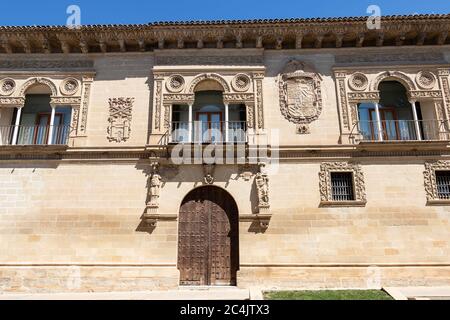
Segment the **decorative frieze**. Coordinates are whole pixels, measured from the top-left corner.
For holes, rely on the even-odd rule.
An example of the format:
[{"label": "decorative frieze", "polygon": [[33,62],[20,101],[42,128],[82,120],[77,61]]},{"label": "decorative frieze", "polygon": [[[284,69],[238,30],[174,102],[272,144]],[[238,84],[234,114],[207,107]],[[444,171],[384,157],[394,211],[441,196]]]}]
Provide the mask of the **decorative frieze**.
[{"label": "decorative frieze", "polygon": [[254,94],[250,93],[225,93],[224,92],[223,97],[224,102],[233,103],[241,103],[249,101],[254,101]]},{"label": "decorative frieze", "polygon": [[109,111],[110,115],[108,119],[109,124],[107,132],[108,132],[108,141],[114,141],[119,143],[128,140],[130,136],[131,130],[132,110],[134,98],[122,98],[113,98],[109,99],[109,104],[110,106]]},{"label": "decorative frieze", "polygon": [[[366,195],[364,177],[362,170],[361,165],[356,163],[342,162],[329,162],[321,164],[319,175],[319,185],[321,205],[365,205],[366,201]],[[341,202],[333,200],[332,190],[331,175],[334,172],[348,172],[352,174],[354,191],[354,201],[349,201]]]},{"label": "decorative frieze", "polygon": [[445,60],[443,54],[439,52],[424,52],[422,53],[401,53],[397,54],[389,53],[361,54],[341,55],[337,55],[335,59],[336,63],[341,64],[357,64],[372,63],[395,64],[424,63],[424,62],[445,63]]},{"label": "decorative frieze", "polygon": [[157,56],[155,59],[155,65],[159,65],[163,66],[166,65],[170,66],[185,65],[264,65],[263,55],[244,55],[235,56],[237,55],[215,56],[203,56],[191,55],[189,56]]},{"label": "decorative frieze", "polygon": [[27,70],[64,71],[91,70],[90,71],[94,69],[94,62],[90,60],[76,60],[72,59],[68,60],[37,60],[32,59],[28,60],[0,60],[0,70],[7,70],[14,71]]}]

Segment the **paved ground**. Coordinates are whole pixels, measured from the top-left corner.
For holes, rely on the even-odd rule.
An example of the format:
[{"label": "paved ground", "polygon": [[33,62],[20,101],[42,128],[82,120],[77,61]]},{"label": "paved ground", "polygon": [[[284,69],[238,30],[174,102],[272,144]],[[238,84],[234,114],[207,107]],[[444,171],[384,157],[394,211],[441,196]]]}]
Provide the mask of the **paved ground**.
[{"label": "paved ground", "polygon": [[445,287],[388,287],[384,288],[394,299],[399,300],[450,300],[450,287]]},{"label": "paved ground", "polygon": [[[97,293],[72,293],[50,294],[0,294],[0,300],[250,300],[250,290],[246,289],[231,288],[225,287],[227,288],[204,288],[186,289],[180,288],[179,290],[159,291],[133,292],[119,292]],[[259,299],[255,295],[254,298]]]}]

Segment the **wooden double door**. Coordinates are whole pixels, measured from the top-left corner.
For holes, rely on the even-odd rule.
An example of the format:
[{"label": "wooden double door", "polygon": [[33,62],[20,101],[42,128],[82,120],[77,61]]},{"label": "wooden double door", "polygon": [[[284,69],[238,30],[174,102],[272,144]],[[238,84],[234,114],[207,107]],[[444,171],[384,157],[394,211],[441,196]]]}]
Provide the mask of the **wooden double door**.
[{"label": "wooden double door", "polygon": [[180,284],[196,286],[221,286],[236,285],[236,274],[239,267],[238,226],[238,211],[234,199],[223,189],[211,186],[206,186],[195,189],[185,197],[181,206],[179,217],[178,260],[178,268],[180,272]]}]

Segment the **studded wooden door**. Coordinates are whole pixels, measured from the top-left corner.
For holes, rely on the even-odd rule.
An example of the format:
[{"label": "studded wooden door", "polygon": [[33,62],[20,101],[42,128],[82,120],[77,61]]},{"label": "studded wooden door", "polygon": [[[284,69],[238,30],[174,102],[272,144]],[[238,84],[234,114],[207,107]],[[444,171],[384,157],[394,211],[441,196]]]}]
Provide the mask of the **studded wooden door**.
[{"label": "studded wooden door", "polygon": [[178,266],[180,273],[180,285],[187,285],[203,286],[212,285],[236,285],[236,274],[239,265],[238,258],[238,216],[237,207],[233,198],[225,191],[217,187],[208,186],[195,189],[184,199],[180,210],[179,219]]}]

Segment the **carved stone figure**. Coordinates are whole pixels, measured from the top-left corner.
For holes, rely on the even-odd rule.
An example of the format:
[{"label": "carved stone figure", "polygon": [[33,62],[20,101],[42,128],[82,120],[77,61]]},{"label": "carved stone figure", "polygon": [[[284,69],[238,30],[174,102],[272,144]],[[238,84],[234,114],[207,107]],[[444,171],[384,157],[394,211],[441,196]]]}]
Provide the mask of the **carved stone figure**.
[{"label": "carved stone figure", "polygon": [[150,200],[149,205],[153,207],[158,207],[159,205],[160,190],[161,184],[162,179],[158,172],[154,172],[151,176],[150,181],[150,185],[149,192]]},{"label": "carved stone figure", "polygon": [[258,204],[259,208],[264,207],[269,207],[269,184],[268,186],[269,180],[267,174],[261,172],[256,174],[255,181],[258,193]]},{"label": "carved stone figure", "polygon": [[[319,74],[311,67],[302,62],[295,60],[290,60],[278,78],[279,83],[280,105],[283,116],[289,121],[296,124],[308,125],[319,118],[322,110],[322,101],[320,84],[321,78]],[[309,130],[304,130],[304,132],[309,132]]]},{"label": "carved stone figure", "polygon": [[115,98],[109,99],[110,109],[110,115],[107,121],[111,124],[108,127],[108,140],[111,141],[121,142],[129,139],[131,130],[132,110],[134,98]]}]

